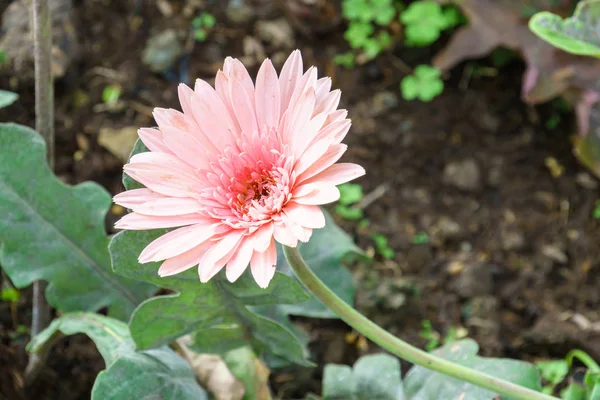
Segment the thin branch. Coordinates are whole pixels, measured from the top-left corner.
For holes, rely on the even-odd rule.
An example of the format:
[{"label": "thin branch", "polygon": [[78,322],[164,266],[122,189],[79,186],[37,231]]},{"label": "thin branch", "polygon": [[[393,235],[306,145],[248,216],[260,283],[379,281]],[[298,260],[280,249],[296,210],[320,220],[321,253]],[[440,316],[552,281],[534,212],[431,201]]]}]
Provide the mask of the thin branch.
[{"label": "thin branch", "polygon": [[[54,170],[54,106],[53,83],[51,64],[52,34],[49,0],[33,0],[33,36],[34,40],[36,116],[36,129],[45,139],[47,147],[47,157],[50,167]],[[33,300],[31,336],[35,336],[47,326],[49,322],[50,308],[45,298],[46,282],[37,280],[33,285]],[[25,374],[26,384],[31,385],[35,380],[45,363],[47,356],[47,352],[31,354]]]}]

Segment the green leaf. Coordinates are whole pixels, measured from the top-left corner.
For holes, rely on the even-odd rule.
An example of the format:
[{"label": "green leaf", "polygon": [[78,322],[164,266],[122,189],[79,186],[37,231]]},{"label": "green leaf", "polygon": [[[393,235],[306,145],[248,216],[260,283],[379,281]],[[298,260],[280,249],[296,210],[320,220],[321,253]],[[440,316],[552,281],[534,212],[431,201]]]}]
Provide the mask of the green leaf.
[{"label": "green leaf", "polygon": [[563,381],[563,380],[567,375],[569,371],[569,366],[566,360],[550,360],[548,361],[544,361],[536,362],[536,367],[540,370],[542,378],[552,384],[556,385]]},{"label": "green leaf", "polygon": [[438,39],[441,31],[447,28],[449,24],[448,17],[444,15],[442,8],[439,4],[433,1],[417,1],[410,4],[406,10],[400,16],[400,20],[405,26],[405,33],[407,44],[415,46],[426,46],[431,44]]},{"label": "green leaf", "polygon": [[49,327],[33,338],[28,346],[28,350],[35,353],[60,333],[67,335],[82,333],[87,335],[93,340],[108,367],[97,376],[92,392],[92,400],[142,399],[159,398],[163,399],[202,400],[208,399],[206,392],[197,384],[194,373],[186,362],[167,346],[159,349],[136,352],[126,324],[117,320],[93,313],[70,313],[54,320]]},{"label": "green leaf", "polygon": [[341,54],[335,55],[333,58],[333,62],[337,65],[341,65],[348,69],[353,68],[355,65],[355,59],[354,55],[352,51],[348,51],[348,52]]},{"label": "green leaf", "polygon": [[3,108],[9,106],[16,101],[19,97],[19,95],[10,91],[0,90],[0,108]]},{"label": "green leaf", "polygon": [[406,100],[411,100],[418,99],[425,102],[431,101],[432,99],[441,94],[444,88],[444,84],[440,77],[441,73],[438,69],[427,65],[419,65],[414,70],[414,74],[404,77],[400,85],[403,98]]},{"label": "green leaf", "polygon": [[192,269],[173,276],[160,278],[157,273],[158,263],[139,264],[137,258],[146,245],[167,231],[164,230],[148,231],[124,231],[114,236],[109,246],[114,271],[126,277],[171,289],[179,293],[156,297],[143,302],[133,313],[130,323],[131,334],[138,348],[145,349],[164,345],[186,334],[197,332],[193,349],[200,352],[219,353],[250,343],[257,354],[269,351],[295,363],[308,365],[301,345],[290,331],[280,325],[249,310],[247,306],[302,302],[309,298],[296,282],[283,274],[277,272],[267,289],[261,289],[247,272],[234,283],[228,283],[222,272],[207,283],[201,283],[196,270]]},{"label": "green leaf", "polygon": [[329,364],[325,366],[323,382],[323,400],[338,400],[401,400],[405,398],[401,377],[400,364],[397,359],[386,354],[362,356],[355,364],[353,368],[341,365]]},{"label": "green leaf", "polygon": [[120,97],[121,93],[121,87],[117,84],[112,84],[114,85],[109,85],[104,88],[102,92],[102,101],[106,104],[110,106],[114,106],[118,101]]},{"label": "green leaf", "polygon": [[559,16],[547,11],[537,13],[529,20],[529,28],[539,37],[556,47],[573,54],[600,57],[600,37],[598,33],[600,29],[600,0],[583,0],[578,3],[573,16],[564,20]]},{"label": "green leaf", "polygon": [[352,48],[359,48],[368,42],[370,36],[374,31],[374,26],[367,22],[351,22],[348,28],[344,34],[344,37],[348,42]]},{"label": "green leaf", "polygon": [[339,192],[340,190],[340,195],[339,204],[346,205],[350,205],[358,202],[363,199],[364,196],[362,186],[363,185],[351,183],[347,183],[338,186]]},{"label": "green leaf", "polygon": [[337,204],[334,209],[336,214],[340,216],[341,218],[349,220],[361,220],[364,216],[362,209],[352,206],[346,206],[341,204]]},{"label": "green leaf", "polygon": [[8,287],[1,290],[0,291],[0,301],[12,302],[16,302],[19,300],[20,296],[20,292],[16,289],[11,287]]},{"label": "green leaf", "polygon": [[[432,352],[443,358],[508,381],[537,391],[541,391],[540,374],[534,365],[517,360],[480,357],[476,355],[478,351],[478,346],[476,342],[470,339],[465,339],[447,344]],[[475,400],[495,398],[498,394],[465,382],[419,366],[415,366],[409,371],[404,380],[405,392],[410,400],[428,400],[449,399]]]},{"label": "green leaf", "polygon": [[96,183],[88,182],[75,186],[69,186],[62,183],[52,174],[46,162],[46,149],[44,141],[37,133],[26,127],[14,124],[0,124],[0,216],[0,263],[16,287],[23,288],[38,280],[49,281],[45,296],[50,304],[63,312],[84,310],[92,312],[108,305],[110,314],[124,320],[137,305],[156,290],[153,286],[120,277],[112,273],[107,247],[108,241],[104,228],[104,218],[111,201],[110,195]]},{"label": "green leaf", "polygon": [[[349,254],[361,254],[362,252],[345,232],[336,225],[329,213],[325,212],[326,224],[324,228],[313,231],[311,240],[307,243],[299,243],[299,251],[314,273],[337,295],[348,304],[353,304],[355,289],[352,276],[349,270],[342,265],[342,259]],[[288,314],[317,318],[339,318],[336,314],[313,296],[310,301],[296,304],[283,304],[278,306]],[[294,274],[283,254],[282,246],[277,243],[278,257],[277,270],[295,278]]]}]

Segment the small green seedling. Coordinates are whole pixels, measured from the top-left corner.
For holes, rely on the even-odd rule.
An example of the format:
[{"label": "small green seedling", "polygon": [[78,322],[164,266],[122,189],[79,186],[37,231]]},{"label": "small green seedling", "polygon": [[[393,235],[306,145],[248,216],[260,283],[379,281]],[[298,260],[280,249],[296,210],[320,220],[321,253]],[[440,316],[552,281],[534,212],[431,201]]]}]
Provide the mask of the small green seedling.
[{"label": "small green seedling", "polygon": [[411,3],[407,9],[400,15],[400,20],[405,26],[405,35],[407,45],[419,47],[427,46],[435,42],[439,37],[442,31],[458,25],[461,20],[461,16],[456,8],[444,8],[435,1],[427,0],[429,1],[418,1]]},{"label": "small green seedling", "polygon": [[411,241],[413,243],[411,244],[420,245],[429,243],[429,237],[427,233],[422,231],[414,235]]},{"label": "small green seedling", "polygon": [[351,51],[350,51],[345,53],[336,55],[333,57],[333,61],[335,65],[340,65],[348,69],[354,68],[355,64],[355,57],[353,52]]},{"label": "small green seedling", "polygon": [[362,48],[369,40],[374,31],[373,25],[369,23],[355,21],[350,23],[348,28],[344,34],[344,37],[348,42],[352,48],[357,49]]},{"label": "small green seedling", "polygon": [[105,87],[102,92],[102,101],[110,108],[114,107],[118,104],[121,94],[121,89],[120,85],[116,84],[112,84]]},{"label": "small green seedling", "polygon": [[203,42],[207,38],[208,34],[208,30],[214,27],[216,23],[216,19],[213,15],[209,13],[204,12],[199,15],[193,19],[192,23],[192,27],[194,31],[195,40],[199,42]]},{"label": "small green seedling", "polygon": [[359,220],[363,218],[363,213],[361,209],[351,206],[360,201],[364,196],[362,187],[360,184],[346,183],[338,186],[340,193],[340,198],[338,203],[335,208],[335,212],[342,218],[350,220]]},{"label": "small green seedling", "polygon": [[387,237],[380,233],[373,233],[371,236],[375,244],[376,249],[379,254],[386,259],[393,259],[395,255],[395,251],[388,246],[388,241]]},{"label": "small green seedling", "polygon": [[20,293],[17,289],[10,287],[8,287],[1,290],[0,291],[0,301],[10,302],[14,303],[18,301],[20,297]]},{"label": "small green seedling", "polygon": [[440,71],[436,68],[426,65],[419,65],[414,69],[414,73],[403,78],[400,85],[402,95],[405,100],[411,100],[418,99],[427,103],[440,94],[441,94],[444,88],[444,84],[442,80]]},{"label": "small green seedling", "polygon": [[428,351],[431,351],[440,346],[440,335],[432,326],[431,322],[428,320],[422,320],[422,327],[419,332],[419,336],[427,341],[424,348]]},{"label": "small green seedling", "polygon": [[594,207],[592,215],[594,219],[600,219],[600,200],[597,200]]},{"label": "small green seedling", "polygon": [[568,363],[564,360],[550,360],[548,361],[544,361],[536,362],[536,366],[540,371],[542,378],[548,383],[543,386],[542,391],[543,393],[551,395],[554,391],[555,387],[563,381],[567,375],[569,371],[569,367]]},{"label": "small green seedling", "polygon": [[344,17],[352,21],[358,21],[366,23],[374,22],[379,25],[384,26],[390,23],[394,17],[396,13],[393,0],[344,0],[342,4],[342,12]]}]

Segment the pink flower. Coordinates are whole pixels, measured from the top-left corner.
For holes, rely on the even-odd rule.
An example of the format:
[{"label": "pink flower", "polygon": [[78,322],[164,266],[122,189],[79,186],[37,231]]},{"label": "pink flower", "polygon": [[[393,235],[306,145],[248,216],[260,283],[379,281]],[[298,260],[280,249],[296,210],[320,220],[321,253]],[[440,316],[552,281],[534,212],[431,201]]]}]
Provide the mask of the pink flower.
[{"label": "pink flower", "polygon": [[227,279],[233,283],[250,264],[252,275],[260,287],[266,288],[274,275],[277,256],[275,241],[293,247],[310,239],[313,230],[325,226],[324,214],[318,206],[338,200],[340,195],[336,186],[363,175],[365,170],[357,164],[336,163],[348,147],[341,143],[351,126],[346,110],[336,110],[341,96],[339,90],[330,91],[331,78],[317,79],[317,69],[313,66],[304,73],[301,55],[297,49],[290,55],[278,77],[270,60],[264,60],[254,84],[246,69],[237,59],[226,58],[223,71],[217,72],[215,90],[203,80],[196,80],[194,91],[182,83],[179,87],[179,96],[183,113],[172,109],[155,108],[154,116],[159,128],[141,128],[138,135],[150,151],[133,156],[123,171],[147,188],[129,190],[114,197],[115,203],[134,210],[115,224],[116,228],[132,230],[176,228],[150,243],[139,256],[140,264],[164,260],[158,272],[160,276],[169,276],[197,266],[201,282],[207,282],[225,266]]}]

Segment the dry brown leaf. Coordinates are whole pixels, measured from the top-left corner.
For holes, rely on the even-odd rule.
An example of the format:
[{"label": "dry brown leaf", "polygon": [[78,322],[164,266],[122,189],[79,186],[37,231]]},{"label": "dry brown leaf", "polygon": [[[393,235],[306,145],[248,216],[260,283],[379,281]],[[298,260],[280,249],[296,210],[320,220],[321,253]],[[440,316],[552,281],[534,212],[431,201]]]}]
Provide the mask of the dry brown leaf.
[{"label": "dry brown leaf", "polygon": [[138,138],[138,127],[130,126],[121,129],[103,128],[100,131],[98,138],[98,143],[109,151],[123,162],[127,162],[132,149]]}]

